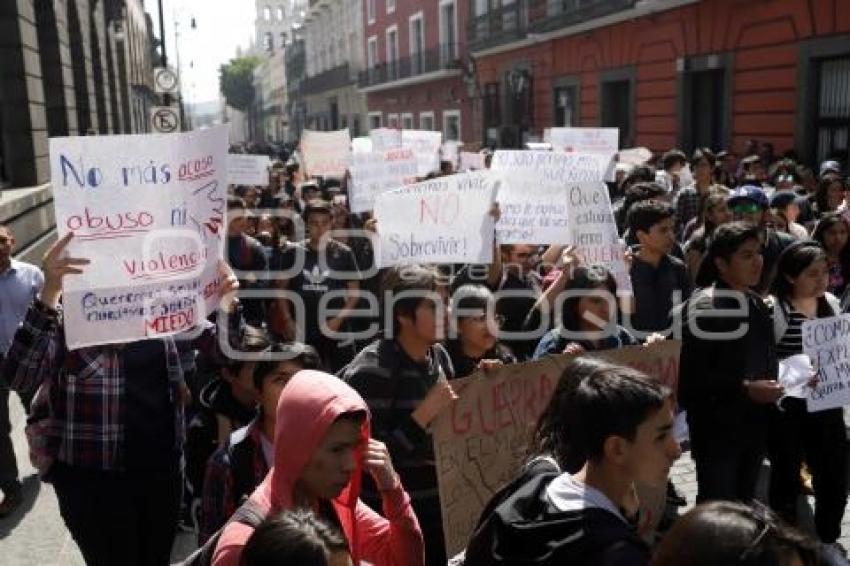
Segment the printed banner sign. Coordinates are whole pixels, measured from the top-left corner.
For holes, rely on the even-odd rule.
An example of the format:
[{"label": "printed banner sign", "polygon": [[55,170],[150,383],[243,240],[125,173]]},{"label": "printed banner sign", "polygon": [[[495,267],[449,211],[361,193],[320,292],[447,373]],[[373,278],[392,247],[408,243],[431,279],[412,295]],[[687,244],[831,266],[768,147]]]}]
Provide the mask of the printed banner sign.
[{"label": "printed banner sign", "polygon": [[307,177],[343,178],[350,164],[351,158],[351,139],[348,129],[330,132],[306,130],[302,133],[301,144],[301,153],[304,167]]},{"label": "printed banner sign", "polygon": [[380,194],[375,201],[374,213],[377,220],[380,245],[378,256],[380,267],[422,263],[466,263],[487,264],[492,263],[494,224],[490,211],[497,189],[497,182],[485,173],[470,173],[448,176],[422,182]]},{"label": "printed banner sign", "polygon": [[[525,461],[529,439],[540,415],[549,403],[563,369],[573,356],[560,355],[533,362],[508,365],[488,372],[486,376],[478,374],[450,382],[459,399],[437,416],[431,427],[434,443],[444,531],[449,557],[465,548],[483,509],[497,491],[513,479]],[[675,391],[678,374],[680,341],[665,341],[651,346],[639,346],[584,354],[618,364],[630,366],[647,373]],[[664,503],[664,497],[645,497],[644,493],[654,494],[655,490],[639,487],[639,497],[644,505],[652,499],[656,502],[650,507],[641,509],[643,516],[648,517],[652,526],[657,526]]]},{"label": "printed banner sign", "polygon": [[844,314],[839,316],[805,321],[802,327],[803,350],[811,359],[817,374],[817,385],[813,388],[805,387],[808,412],[815,412],[850,405],[850,314]]},{"label": "printed banner sign", "polygon": [[60,238],[70,231],[76,234],[67,249],[70,256],[90,259],[82,274],[64,278],[63,308],[67,343],[70,349],[101,344],[120,343],[172,334],[189,329],[217,306],[219,285],[218,262],[222,258],[226,205],[228,129],[220,127],[183,134],[50,138],[50,159],[56,221]]},{"label": "printed banner sign", "polygon": [[417,156],[418,168],[418,177],[425,177],[433,172],[438,172],[440,168],[440,151],[442,144],[442,133],[422,130],[402,130],[402,146],[411,148]]},{"label": "printed banner sign", "polygon": [[270,160],[268,156],[240,154],[228,154],[228,184],[235,185],[259,185],[264,187],[269,184],[269,172]]},{"label": "printed banner sign", "polygon": [[417,164],[416,158],[412,150],[408,148],[397,148],[381,152],[357,153],[352,155],[353,161],[350,169],[351,175],[349,190],[351,212],[357,213],[373,210],[375,198],[381,193],[416,182]]}]

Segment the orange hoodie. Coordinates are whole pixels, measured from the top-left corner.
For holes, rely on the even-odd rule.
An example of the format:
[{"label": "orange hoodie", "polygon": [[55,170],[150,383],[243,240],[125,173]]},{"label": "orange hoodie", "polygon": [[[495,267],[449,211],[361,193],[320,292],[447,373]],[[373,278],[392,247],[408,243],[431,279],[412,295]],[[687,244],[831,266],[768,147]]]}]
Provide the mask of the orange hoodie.
[{"label": "orange hoodie", "polygon": [[[353,389],[336,377],[319,371],[304,370],[297,373],[284,388],[278,404],[274,447],[274,466],[251,496],[252,501],[273,514],[293,507],[293,488],[304,468],[334,422],[343,413],[361,411],[369,415],[366,403]],[[359,500],[362,453],[357,453],[357,466],[348,485],[332,503],[350,548],[354,565],[359,565],[361,560],[377,566],[424,566],[424,545],[420,528],[407,494],[399,482],[394,489],[382,492],[383,517]],[[253,531],[253,527],[233,521],[225,527],[213,557],[213,566],[238,566],[243,548]],[[369,439],[369,420],[365,419],[361,431],[361,451]]]}]

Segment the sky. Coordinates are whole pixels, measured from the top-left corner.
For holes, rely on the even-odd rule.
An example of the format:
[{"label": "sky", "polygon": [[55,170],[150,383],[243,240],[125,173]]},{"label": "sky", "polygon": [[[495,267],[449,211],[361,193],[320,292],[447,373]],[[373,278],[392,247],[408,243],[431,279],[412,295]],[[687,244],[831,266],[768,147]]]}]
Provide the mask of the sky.
[{"label": "sky", "polygon": [[[179,34],[179,54],[182,85],[184,100],[193,103],[213,101],[219,98],[218,79],[218,68],[235,56],[238,47],[248,48],[254,36],[255,0],[162,0],[164,14],[167,56],[170,67],[177,68],[177,51],[175,47],[175,28]],[[159,37],[159,16],[157,0],[145,0],[145,8],[153,17],[155,34]],[[191,29],[190,23],[194,16],[197,29]]]}]

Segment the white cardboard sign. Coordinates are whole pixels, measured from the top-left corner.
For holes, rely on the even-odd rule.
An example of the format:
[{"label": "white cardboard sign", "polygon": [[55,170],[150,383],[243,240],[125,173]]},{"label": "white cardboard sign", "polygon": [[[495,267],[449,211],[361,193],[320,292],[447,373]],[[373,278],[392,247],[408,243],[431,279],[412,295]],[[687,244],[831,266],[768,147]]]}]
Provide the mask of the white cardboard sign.
[{"label": "white cardboard sign", "polygon": [[180,134],[50,138],[50,159],[56,221],[60,238],[72,231],[75,235],[68,248],[68,255],[90,259],[82,274],[64,277],[63,307],[67,345],[72,349],[92,345],[118,343],[168,335],[188,330],[217,306],[219,285],[218,263],[222,256],[226,222],[227,153],[228,133],[226,126]]},{"label": "white cardboard sign", "polygon": [[355,153],[350,171],[351,175],[349,190],[351,212],[358,213],[373,210],[375,198],[382,193],[415,182],[417,174],[417,161],[412,149],[400,147],[381,152]]},{"label": "white cardboard sign", "polygon": [[[554,151],[589,153],[604,155],[612,159],[617,153],[619,149],[619,128],[602,128],[558,127],[547,129],[544,133],[544,140],[550,143]],[[614,171],[612,162],[610,169],[606,174],[605,181],[614,181]]]},{"label": "white cardboard sign", "polygon": [[384,151],[396,148],[401,147],[402,143],[402,135],[401,130],[394,128],[376,128],[369,131],[369,137],[372,143],[372,151]]},{"label": "white cardboard sign", "polygon": [[306,130],[302,133],[301,144],[301,152],[304,168],[308,177],[343,178],[350,164],[351,158],[351,139],[348,129],[330,132]]},{"label": "white cardboard sign", "polygon": [[228,154],[228,183],[232,185],[259,185],[264,187],[269,184],[269,172],[270,160],[268,156],[262,155]]},{"label": "white cardboard sign", "polygon": [[380,241],[378,257],[380,267],[422,263],[468,263],[485,264],[492,263],[494,224],[490,211],[499,184],[492,176],[480,171],[437,178],[380,194],[375,201],[375,213]]},{"label": "white cardboard sign", "polygon": [[424,177],[433,172],[438,172],[440,168],[440,151],[442,144],[442,133],[422,130],[402,130],[402,146],[411,148],[417,156],[418,168],[418,177]]},{"label": "white cardboard sign", "polygon": [[810,357],[817,372],[817,385],[813,388],[806,388],[807,395],[807,408],[810,413],[840,407],[850,404],[850,313],[832,317],[805,321],[802,327],[803,351]]}]

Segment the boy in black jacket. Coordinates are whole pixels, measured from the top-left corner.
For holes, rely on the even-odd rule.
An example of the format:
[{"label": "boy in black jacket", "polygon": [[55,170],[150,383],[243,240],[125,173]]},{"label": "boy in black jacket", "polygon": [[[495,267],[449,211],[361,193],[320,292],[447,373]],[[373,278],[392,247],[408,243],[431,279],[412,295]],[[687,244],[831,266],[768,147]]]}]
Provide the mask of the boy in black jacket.
[{"label": "boy in black jacket", "polygon": [[555,445],[564,445],[571,459],[585,460],[583,467],[576,474],[551,472],[530,474],[495,497],[502,499],[482,521],[474,534],[466,551],[465,566],[556,566],[567,564],[578,566],[642,566],[650,563],[649,549],[636,533],[637,505],[635,481],[661,488],[666,484],[670,467],[682,452],[672,435],[673,407],[670,391],[637,371],[596,360],[578,358],[565,369],[560,381],[569,380],[567,393],[553,396],[563,425],[553,432]]}]

